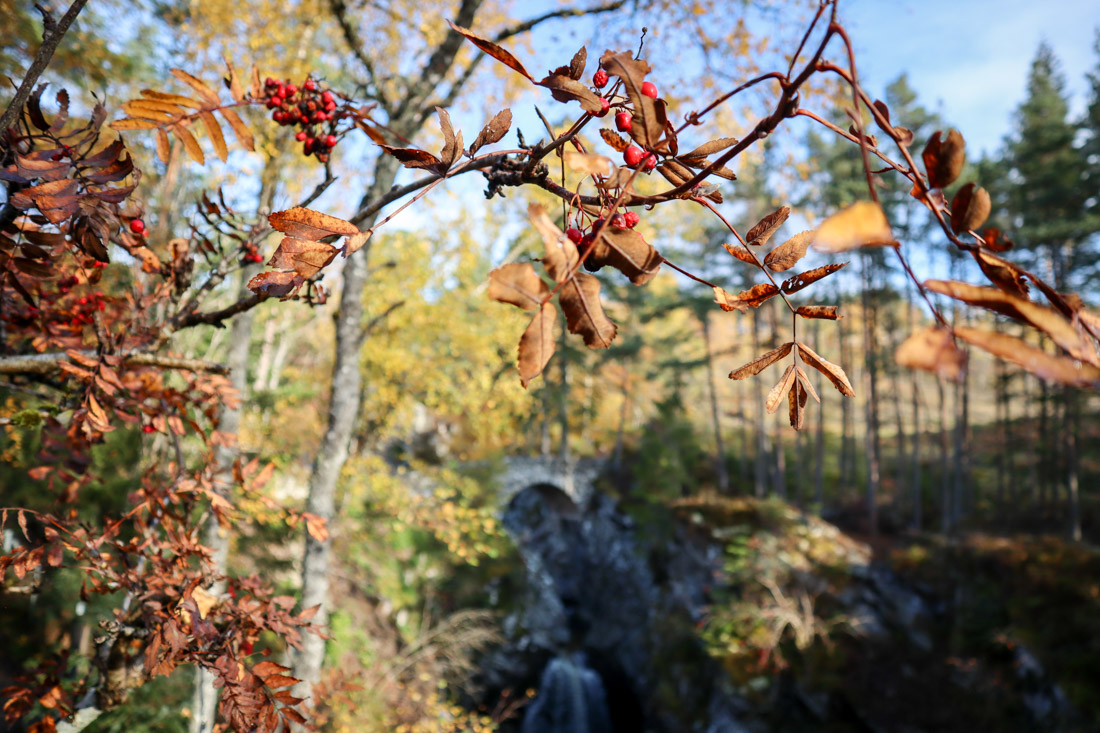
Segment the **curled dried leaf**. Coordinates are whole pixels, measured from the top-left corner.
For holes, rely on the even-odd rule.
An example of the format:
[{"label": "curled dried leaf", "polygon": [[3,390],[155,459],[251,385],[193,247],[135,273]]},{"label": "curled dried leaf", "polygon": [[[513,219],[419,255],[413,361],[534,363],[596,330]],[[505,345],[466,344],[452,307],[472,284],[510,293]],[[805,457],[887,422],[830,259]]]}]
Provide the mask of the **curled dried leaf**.
[{"label": "curled dried leaf", "polygon": [[533,77],[529,74],[522,64],[509,52],[492,41],[477,34],[448,20],[448,25],[454,30],[487,54],[524,76],[529,80],[534,81]]},{"label": "curled dried leaf", "polygon": [[815,230],[808,230],[795,235],[769,253],[764,260],[764,264],[772,270],[778,272],[786,271],[795,265],[799,260],[805,256],[808,247],[816,234]]},{"label": "curled dried leaf", "polygon": [[583,109],[590,114],[598,114],[602,112],[602,104],[601,97],[584,84],[571,78],[567,75],[553,73],[540,80],[537,84],[551,90],[551,96],[556,100],[561,102],[578,101]]},{"label": "curled dried leaf", "polygon": [[482,129],[470,147],[470,154],[474,155],[480,148],[500,141],[507,133],[511,126],[512,116],[510,109],[504,109],[497,113]]},{"label": "curled dried leaf", "polygon": [[830,264],[823,266],[798,274],[787,279],[781,284],[782,291],[787,294],[791,294],[800,290],[815,282],[836,272],[845,267],[847,263]]},{"label": "curled dried leaf", "polygon": [[959,189],[952,201],[951,208],[951,226],[953,231],[958,234],[977,229],[983,225],[991,213],[991,200],[987,191],[973,183],[968,183]]},{"label": "curled dried leaf", "polygon": [[734,311],[747,312],[747,307],[759,308],[764,302],[778,294],[779,289],[771,283],[761,283],[746,291],[734,295],[718,287],[714,287],[715,301],[725,312]]},{"label": "curled dried leaf", "polygon": [[797,379],[788,391],[789,417],[790,425],[796,430],[800,430],[804,427],[805,413],[805,409],[808,399],[808,393],[801,379]]},{"label": "curled dried leaf", "polygon": [[1082,340],[1069,321],[1053,309],[1035,304],[1030,301],[993,288],[979,287],[956,281],[929,280],[923,284],[928,290],[948,296],[975,306],[982,307],[1032,325],[1048,334],[1056,344],[1076,358],[1090,358]]},{"label": "curled dried leaf", "polygon": [[748,231],[745,237],[747,244],[754,246],[763,246],[770,238],[788,218],[790,214],[790,207],[783,206],[762,219]]},{"label": "curled dried leaf", "polygon": [[804,318],[836,320],[841,317],[838,314],[838,306],[826,305],[813,305],[809,306],[799,306],[796,310],[796,314]]},{"label": "curled dried leaf", "polygon": [[521,378],[521,384],[525,389],[531,381],[542,373],[556,349],[556,328],[557,312],[551,303],[544,303],[539,308],[521,337],[519,344],[517,365]]},{"label": "curled dried leaf", "polygon": [[936,131],[930,139],[922,154],[922,158],[929,178],[929,185],[933,188],[945,188],[957,179],[965,163],[965,142],[961,134],[956,130],[950,130],[946,138],[941,139],[942,131]]},{"label": "curled dried leaf", "polygon": [[667,118],[664,104],[642,93],[641,88],[651,68],[648,62],[634,58],[630,52],[617,52],[607,51],[601,58],[599,66],[609,74],[620,78],[631,101],[633,110],[631,136],[648,150],[657,150],[665,133]]},{"label": "curled dried leaf", "polygon": [[1094,389],[1100,388],[1100,368],[1065,357],[1052,355],[1017,338],[1004,334],[967,327],[955,327],[955,334],[960,338],[998,357],[1022,367],[1042,379],[1068,385]]},{"label": "curled dried leaf", "polygon": [[968,357],[966,353],[958,348],[951,333],[943,328],[927,327],[909,336],[895,351],[895,360],[898,365],[908,368],[919,369],[933,373],[944,379],[961,382],[967,371]]},{"label": "curled dried leaf", "polygon": [[803,362],[816,369],[832,382],[838,391],[848,397],[854,397],[855,393],[843,369],[839,366],[824,359],[802,342],[797,342],[799,354]]},{"label": "curled dried leaf", "polygon": [[792,364],[787,367],[780,379],[768,394],[765,402],[765,406],[769,414],[775,413],[781,401],[791,389],[795,380],[795,366]]},{"label": "curled dried leaf", "polygon": [[733,245],[729,243],[723,243],[724,249],[730,254],[739,260],[760,268],[760,263],[754,255],[744,247],[739,245]]},{"label": "curled dried leaf", "polygon": [[738,143],[738,138],[726,137],[712,140],[681,156],[683,158],[694,158],[699,157],[703,158],[726,149]]},{"label": "curled dried leaf", "polygon": [[533,311],[541,306],[550,294],[550,290],[545,283],[537,274],[530,263],[509,263],[490,272],[488,293],[490,298],[497,301],[511,304],[528,311]]},{"label": "curled dried leaf", "polygon": [[617,133],[607,128],[600,128],[600,135],[608,145],[618,152],[624,152],[630,145],[629,141]]},{"label": "curled dried leaf", "polygon": [[757,374],[789,354],[794,346],[794,342],[788,342],[758,357],[752,361],[735,370],[730,372],[729,378],[733,380],[741,380]]}]

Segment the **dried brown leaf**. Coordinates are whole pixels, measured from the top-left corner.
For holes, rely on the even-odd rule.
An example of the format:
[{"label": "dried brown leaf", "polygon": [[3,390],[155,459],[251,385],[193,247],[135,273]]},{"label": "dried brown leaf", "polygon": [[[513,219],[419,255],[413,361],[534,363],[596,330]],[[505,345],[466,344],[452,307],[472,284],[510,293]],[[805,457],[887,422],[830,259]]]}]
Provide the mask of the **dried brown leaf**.
[{"label": "dried brown leaf", "polygon": [[975,286],[956,281],[928,280],[923,284],[928,290],[948,296],[975,306],[982,307],[1031,325],[1049,335],[1055,343],[1076,358],[1088,358],[1088,353],[1080,337],[1069,321],[1053,309],[1035,304],[1030,301],[993,288]]},{"label": "dried brown leaf", "polygon": [[841,317],[838,314],[838,306],[828,305],[811,305],[807,306],[799,306],[796,310],[796,314],[805,318],[836,320]]},{"label": "dried brown leaf", "polygon": [[416,169],[424,169],[439,173],[445,172],[446,168],[441,160],[434,155],[426,151],[414,148],[396,148],[385,145],[379,145],[385,152],[393,156],[407,168]]},{"label": "dried brown leaf", "polygon": [[586,261],[587,266],[590,262],[595,270],[606,265],[617,269],[629,278],[634,285],[644,285],[656,276],[663,261],[661,255],[635,230],[615,227],[606,225],[600,237],[593,244],[593,250]]},{"label": "dried brown leaf", "polygon": [[359,229],[348,221],[320,212],[300,207],[295,207],[291,209],[272,213],[268,218],[271,226],[278,231],[293,237],[315,241],[330,236],[353,236],[360,233]]},{"label": "dried brown leaf", "polygon": [[185,149],[192,159],[200,165],[204,163],[204,155],[199,144],[190,131],[181,125],[177,124],[170,128],[173,133],[179,138]]},{"label": "dried brown leaf", "polygon": [[117,120],[110,123],[109,127],[114,130],[119,131],[155,129],[159,127],[158,123],[151,120],[147,120],[128,118],[127,119]]},{"label": "dried brown leaf", "polygon": [[632,137],[648,150],[657,150],[665,131],[667,120],[664,104],[641,93],[641,88],[651,68],[648,62],[633,58],[629,52],[616,52],[608,51],[601,57],[600,66],[609,74],[621,78],[632,105]]},{"label": "dried brown leaf", "polygon": [[519,343],[517,363],[521,378],[521,385],[525,388],[535,378],[541,374],[556,350],[556,328],[557,312],[552,303],[544,303],[535,314],[522,336]]},{"label": "dried brown leaf", "polygon": [[248,127],[241,119],[234,109],[222,108],[219,111],[224,118],[229,124],[241,146],[248,151],[254,151],[254,139]]},{"label": "dried brown leaf", "polygon": [[532,204],[529,208],[529,218],[544,240],[545,252],[543,262],[551,278],[562,286],[559,292],[559,301],[565,316],[569,332],[581,335],[588,348],[608,348],[616,335],[617,327],[605,314],[600,299],[600,284],[596,278],[585,273],[575,271],[579,258],[576,246],[553,224],[542,205]]},{"label": "dried brown leaf", "polygon": [[167,164],[170,159],[170,142],[166,131],[162,128],[158,128],[156,132],[156,150],[158,158],[162,163]]},{"label": "dried brown leaf", "polygon": [[497,301],[511,304],[528,311],[533,311],[539,308],[550,294],[550,290],[543,280],[539,277],[530,263],[509,263],[490,272],[488,293],[490,298]]},{"label": "dried brown leaf", "polygon": [[741,380],[756,375],[771,365],[788,355],[794,346],[794,342],[789,342],[758,357],[752,361],[735,370],[730,372],[729,378],[733,380]]},{"label": "dried brown leaf", "polygon": [[165,102],[185,107],[196,110],[202,109],[203,104],[189,97],[175,94],[166,93],[149,89],[142,89],[141,94],[148,99]]},{"label": "dried brown leaf", "polygon": [[579,80],[583,76],[587,60],[587,49],[583,45],[575,54],[572,58],[569,67],[569,76],[575,80]]},{"label": "dried brown leaf", "polygon": [[760,283],[748,290],[734,295],[718,287],[714,287],[715,301],[725,312],[734,311],[747,312],[748,307],[758,308],[765,302],[779,293],[779,289],[771,283]]},{"label": "dried brown leaf", "polygon": [[763,263],[772,270],[778,272],[786,271],[795,265],[799,260],[805,256],[808,246],[817,233],[813,230],[800,232],[767,254]]},{"label": "dried brown leaf", "polygon": [[950,332],[941,328],[927,327],[909,336],[895,351],[895,361],[899,366],[924,370],[935,374],[941,378],[961,383],[967,371],[968,355],[956,346],[955,341]]},{"label": "dried brown leaf", "polygon": [[780,379],[768,394],[765,402],[765,406],[769,414],[774,414],[778,408],[779,404],[783,398],[792,387],[795,380],[795,367],[792,363],[786,369]]},{"label": "dried brown leaf", "polygon": [[534,82],[534,80],[520,62],[509,52],[492,41],[477,34],[448,20],[448,23],[453,30],[463,36],[487,54]]},{"label": "dried brown leaf", "polygon": [[763,246],[770,238],[787,219],[790,213],[790,207],[783,206],[761,219],[745,236],[746,243],[752,246]]},{"label": "dried brown leaf", "polygon": [[287,297],[301,287],[304,281],[297,273],[282,271],[267,271],[254,276],[248,283],[248,288],[254,292],[273,297]]},{"label": "dried brown leaf", "polygon": [[624,152],[630,145],[630,141],[613,131],[607,128],[600,128],[600,135],[608,145],[618,152]]},{"label": "dried brown leaf", "polygon": [[816,369],[832,382],[838,391],[845,396],[854,397],[855,393],[844,371],[841,367],[826,360],[821,357],[809,347],[801,342],[796,342],[803,362]]},{"label": "dried brown leaf", "polygon": [[556,100],[561,102],[578,101],[583,109],[590,114],[597,114],[602,112],[602,104],[601,97],[584,84],[571,78],[567,75],[554,73],[547,76],[536,84],[551,90],[551,96]]},{"label": "dried brown leaf", "polygon": [[729,243],[723,243],[723,246],[727,252],[739,260],[760,268],[760,262],[754,255],[744,247],[739,245],[733,245]]},{"label": "dried brown leaf", "polygon": [[979,250],[970,250],[972,255],[987,278],[1004,292],[1023,298],[1028,298],[1029,290],[1026,276],[1023,271],[1014,264],[995,255]]},{"label": "dried brown leaf", "polygon": [[815,282],[836,272],[846,266],[847,262],[843,263],[831,264],[812,269],[808,271],[795,275],[785,280],[781,285],[782,291],[787,294],[791,294],[800,290]]},{"label": "dried brown leaf", "polygon": [[[472,156],[482,147],[498,142],[506,135],[511,126],[512,116],[510,109],[504,109],[499,112],[485,125],[471,145],[469,151]],[[381,140],[375,142],[385,142]]]},{"label": "dried brown leaf", "polygon": [[800,431],[804,427],[805,413],[805,409],[808,399],[808,394],[801,379],[797,379],[790,388],[788,392],[789,420],[790,424],[796,431]]},{"label": "dried brown leaf", "polygon": [[954,329],[956,336],[998,357],[1015,364],[1043,379],[1068,385],[1094,389],[1100,388],[1100,368],[1065,357],[1052,355],[1017,338],[995,332],[960,326]]},{"label": "dried brown leaf", "polygon": [[836,253],[866,246],[896,245],[890,226],[880,206],[872,202],[858,202],[829,217],[822,223],[812,244],[816,250],[825,253]]},{"label": "dried brown leaf", "polygon": [[965,142],[961,134],[956,130],[950,130],[946,138],[941,139],[942,131],[936,131],[930,139],[922,154],[922,158],[928,175],[930,187],[942,189],[949,185],[958,178],[965,163]]},{"label": "dried brown leaf", "polygon": [[574,150],[568,150],[563,153],[563,158],[566,166],[570,169],[586,175],[601,176],[608,176],[612,168],[612,160],[604,155],[582,153]]},{"label": "dried brown leaf", "polygon": [[952,201],[951,208],[951,226],[953,231],[958,234],[977,229],[983,225],[991,213],[991,200],[987,191],[973,183],[968,183],[959,189]]},{"label": "dried brown leaf", "polygon": [[227,159],[228,151],[221,128],[212,112],[203,110],[200,114],[202,120],[210,138],[218,158],[224,163]]},{"label": "dried brown leaf", "polygon": [[221,103],[217,93],[204,82],[185,71],[177,68],[173,68],[169,70],[176,78],[187,84],[199,94],[208,105],[215,107],[219,106]]},{"label": "dried brown leaf", "polygon": [[702,158],[729,148],[738,143],[738,139],[730,137],[725,138],[721,138],[710,141],[679,157],[682,158]]},{"label": "dried brown leaf", "polygon": [[449,169],[461,155],[464,149],[461,131],[455,133],[448,112],[440,107],[435,107],[444,139],[444,143],[440,156],[443,166],[442,173]]},{"label": "dried brown leaf", "polygon": [[274,254],[268,263],[269,266],[285,269],[292,269],[303,278],[310,278],[314,276],[334,259],[339,250],[332,245],[317,241],[287,236],[282,241]]}]

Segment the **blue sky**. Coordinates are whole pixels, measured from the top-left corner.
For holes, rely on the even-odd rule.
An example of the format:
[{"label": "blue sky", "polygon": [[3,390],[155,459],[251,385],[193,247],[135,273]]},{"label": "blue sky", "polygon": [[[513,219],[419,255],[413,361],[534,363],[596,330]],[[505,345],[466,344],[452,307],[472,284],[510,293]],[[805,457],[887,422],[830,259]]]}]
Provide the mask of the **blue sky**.
[{"label": "blue sky", "polygon": [[1024,97],[1028,68],[1040,41],[1047,40],[1060,60],[1076,113],[1082,109],[1088,89],[1083,75],[1097,64],[1093,44],[1095,30],[1100,27],[1100,0],[1059,0],[1036,2],[1029,0],[841,0],[841,15],[857,47],[857,59],[865,86],[878,93],[900,72],[905,70],[925,106],[938,109],[949,122],[959,127],[972,150],[991,151],[1011,129],[1011,115]]}]

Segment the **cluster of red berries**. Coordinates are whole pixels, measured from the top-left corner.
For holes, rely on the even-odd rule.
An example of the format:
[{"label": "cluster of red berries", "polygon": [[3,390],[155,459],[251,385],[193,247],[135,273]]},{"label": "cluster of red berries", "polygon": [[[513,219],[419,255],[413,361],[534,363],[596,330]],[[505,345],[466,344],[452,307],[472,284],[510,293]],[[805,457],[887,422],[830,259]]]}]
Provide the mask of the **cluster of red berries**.
[{"label": "cluster of red berries", "polygon": [[[593,221],[587,233],[575,227],[568,228],[564,234],[575,244],[582,255],[593,244],[595,233],[603,227],[605,221],[602,217]],[[610,226],[622,229],[633,229],[640,222],[640,217],[635,211],[625,211],[625,212],[613,215],[609,221]]]},{"label": "cluster of red berries", "polygon": [[242,246],[243,254],[243,258],[245,262],[260,263],[264,260],[263,256],[259,254],[258,247],[254,242],[247,242]]},{"label": "cluster of red berries", "polygon": [[69,325],[74,328],[79,328],[86,324],[91,324],[94,319],[94,313],[97,311],[104,311],[106,306],[102,291],[96,291],[89,295],[79,297],[73,309],[73,313]]},{"label": "cluster of red berries", "polygon": [[265,81],[266,107],[273,110],[272,119],[277,123],[284,126],[296,125],[300,128],[294,137],[303,144],[303,154],[307,157],[314,154],[321,163],[328,162],[330,152],[337,144],[336,123],[341,115],[338,111],[335,97],[330,90],[322,90],[314,79],[308,77],[300,88],[286,80],[280,80],[269,77]]},{"label": "cluster of red berries", "polygon": [[[640,164],[646,172],[651,171],[657,166],[657,159],[655,155],[646,153],[636,146],[630,146],[624,152],[624,161],[628,167],[637,168]],[[615,128],[621,132],[631,132],[633,120],[631,112],[622,109],[614,116]],[[609,76],[605,70],[599,68],[592,77],[593,84],[598,90],[603,88],[609,83]],[[656,86],[653,82],[645,81],[642,85],[640,90],[642,94],[654,99],[658,98],[658,91]],[[594,116],[603,117],[608,113],[611,107],[610,102],[605,98],[601,97],[602,111]]]}]

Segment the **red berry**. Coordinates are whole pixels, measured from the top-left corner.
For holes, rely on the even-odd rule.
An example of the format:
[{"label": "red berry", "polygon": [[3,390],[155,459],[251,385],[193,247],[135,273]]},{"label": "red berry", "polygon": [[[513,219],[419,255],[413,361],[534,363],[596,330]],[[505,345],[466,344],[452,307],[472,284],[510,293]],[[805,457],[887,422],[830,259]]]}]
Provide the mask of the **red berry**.
[{"label": "red berry", "polygon": [[289,84],[285,89],[285,93],[287,97],[295,95],[298,91],[298,87],[293,84]]},{"label": "red berry", "polygon": [[331,113],[337,108],[335,102],[329,102],[324,104],[324,111]]},{"label": "red berry", "polygon": [[327,163],[331,157],[326,153],[318,153],[317,155],[318,161],[322,163]]},{"label": "red berry", "polygon": [[617,228],[621,229],[626,228],[626,223],[624,217],[620,214],[616,214],[611,218],[610,222],[611,226]]},{"label": "red berry", "polygon": [[628,211],[623,214],[623,217],[626,228],[633,228],[640,222],[640,217],[635,211]]},{"label": "red berry", "polygon": [[575,244],[579,244],[583,237],[583,233],[579,229],[575,228],[570,228],[566,230],[567,237]]},{"label": "red berry", "polygon": [[652,171],[656,167],[657,163],[657,159],[655,155],[651,154],[645,159],[644,165],[644,171]]},{"label": "red berry", "polygon": [[596,88],[603,88],[608,83],[609,79],[607,72],[602,69],[598,69],[593,76],[593,83]]},{"label": "red berry", "polygon": [[275,79],[271,77],[267,77],[265,80],[265,86],[275,86],[277,83]]},{"label": "red berry", "polygon": [[658,95],[657,87],[654,83],[647,81],[641,85],[641,93],[646,96],[656,99]]},{"label": "red berry", "polygon": [[628,147],[624,153],[624,159],[627,166],[634,167],[641,163],[646,154],[639,148],[635,146]]},{"label": "red berry", "polygon": [[140,235],[144,233],[145,229],[145,225],[143,221],[139,218],[135,218],[130,221],[129,226],[132,233]]},{"label": "red berry", "polygon": [[279,106],[279,102],[273,97],[267,100],[265,104],[268,109],[273,109]]},{"label": "red berry", "polygon": [[305,81],[303,85],[303,89],[307,91],[313,91],[316,89],[316,85],[313,79],[310,78]]},{"label": "red berry", "polygon": [[307,133],[304,131],[300,131],[295,136],[296,140],[300,142],[304,141],[307,137]]},{"label": "red berry", "polygon": [[329,133],[326,137],[324,141],[326,146],[330,148],[334,147],[337,143],[337,139],[335,135]]},{"label": "red berry", "polygon": [[143,426],[143,432],[147,434],[155,432],[155,428],[151,425],[147,425],[149,424]]},{"label": "red berry", "polygon": [[595,114],[596,117],[603,117],[607,115],[610,109],[610,102],[604,98],[600,98],[601,106],[601,111]]},{"label": "red berry", "polygon": [[616,127],[619,131],[626,132],[630,131],[632,127],[632,115],[628,112],[623,111],[616,114],[615,119],[615,123]]},{"label": "red berry", "polygon": [[322,101],[326,104],[334,102],[334,97],[330,91],[326,90],[321,95]]},{"label": "red berry", "polygon": [[78,303],[81,305],[87,305],[88,303],[88,298],[86,297],[83,297],[79,298]]},{"label": "red berry", "polygon": [[582,253],[589,248],[593,244],[594,239],[592,234],[586,234],[581,240],[578,244],[578,250]]},{"label": "red berry", "polygon": [[323,122],[328,120],[328,114],[322,111],[317,111],[313,116],[314,120],[318,122]]}]

